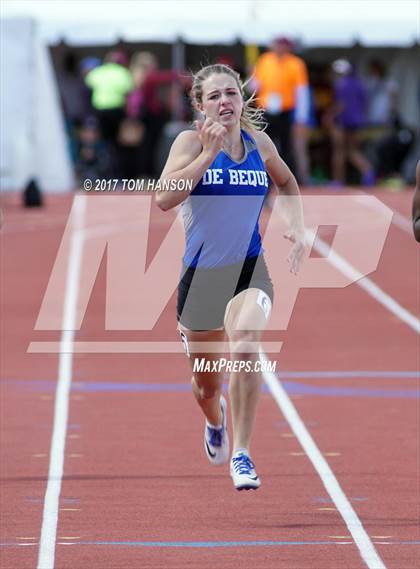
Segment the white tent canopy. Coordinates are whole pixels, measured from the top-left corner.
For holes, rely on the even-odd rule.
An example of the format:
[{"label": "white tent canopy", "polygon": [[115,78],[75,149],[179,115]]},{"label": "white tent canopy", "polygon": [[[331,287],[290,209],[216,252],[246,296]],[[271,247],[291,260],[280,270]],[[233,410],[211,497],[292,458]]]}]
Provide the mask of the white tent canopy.
[{"label": "white tent canopy", "polygon": [[34,22],[28,19],[1,20],[0,35],[0,53],[1,57],[0,74],[1,97],[0,114],[2,133],[0,140],[0,189],[20,190],[34,177],[43,188],[49,191],[68,191],[74,187],[73,173],[68,154],[65,131],[57,87],[50,57],[44,42],[39,39]]},{"label": "white tent canopy", "polygon": [[418,0],[381,1],[369,0],[343,0],[336,2],[329,0],[233,0],[229,1],[213,0],[174,1],[170,0],[109,0],[105,2],[72,0],[51,1],[41,0],[3,0],[2,5],[2,16],[30,16],[36,18],[40,24],[41,36],[49,43],[55,43],[63,39],[74,45],[112,44],[119,40],[138,42],[145,41],[172,42],[180,37],[186,42],[199,44],[218,43],[230,44],[240,39],[245,43],[267,44],[273,36],[286,35],[294,37],[307,46],[348,46],[357,41],[364,45],[408,46],[420,41],[420,13]]},{"label": "white tent canopy", "polygon": [[267,45],[274,36],[286,35],[300,41],[303,47],[348,47],[357,42],[365,46],[408,47],[418,44],[416,48],[402,50],[393,60],[400,91],[401,113],[407,124],[418,124],[418,56],[420,36],[420,17],[419,0],[380,1],[372,0],[293,0],[193,0],[189,1],[159,0],[109,0],[102,2],[95,0],[3,0],[0,5],[1,15],[1,96],[0,115],[4,134],[0,146],[1,169],[0,188],[19,189],[32,177],[37,177],[43,187],[52,191],[70,190],[74,183],[66,145],[65,132],[56,83],[47,47],[63,40],[75,46],[112,45],[121,40],[129,42],[174,42],[178,39],[194,44],[232,44],[238,41]]}]

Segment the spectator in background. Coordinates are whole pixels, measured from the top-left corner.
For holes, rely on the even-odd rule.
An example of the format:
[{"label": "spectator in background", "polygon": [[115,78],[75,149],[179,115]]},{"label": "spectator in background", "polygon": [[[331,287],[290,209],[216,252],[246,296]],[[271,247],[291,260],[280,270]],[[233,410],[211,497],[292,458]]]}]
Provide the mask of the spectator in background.
[{"label": "spectator in background", "polygon": [[[70,52],[64,57],[63,72],[58,74],[58,83],[64,114],[71,156],[74,163],[77,159],[77,152],[79,133],[80,127],[92,112],[90,89],[86,85],[84,81],[83,60],[79,66],[75,54]],[[95,58],[89,58],[90,69],[101,62]]]},{"label": "spectator in background", "polygon": [[86,113],[84,116],[84,120],[91,117],[95,116],[95,110],[92,103],[92,92],[91,88],[87,86],[86,80],[86,76],[92,71],[96,68],[100,66],[102,62],[100,58],[93,56],[89,56],[82,59],[79,64],[79,70],[80,76],[83,82],[83,88],[85,95],[86,109]]},{"label": "spectator in background", "polygon": [[78,178],[81,183],[86,179],[107,178],[109,175],[109,161],[107,152],[104,141],[101,139],[96,118],[92,116],[86,119],[82,125],[79,132],[78,149],[76,164],[76,173]]},{"label": "spectator in background", "polygon": [[401,176],[401,171],[403,164],[409,153],[414,141],[414,133],[402,123],[397,111],[398,93],[398,86],[395,81],[387,77],[385,65],[379,60],[371,60],[369,67],[369,75],[365,82],[368,96],[367,118],[369,126],[377,128],[379,136],[374,140],[370,150],[377,176],[382,179],[382,183],[393,188],[401,187],[405,184]]},{"label": "spectator in background", "polygon": [[275,144],[282,158],[293,171],[294,167],[294,162],[292,136],[292,126],[295,122],[299,149],[306,154],[306,133],[304,128],[300,129],[299,125],[306,125],[308,120],[309,108],[308,77],[306,66],[303,60],[292,53],[293,45],[289,38],[279,37],[272,42],[271,50],[261,55],[257,61],[252,86],[257,92],[257,103],[265,109],[265,118],[267,122],[267,133]]},{"label": "spectator in background", "polygon": [[[139,157],[140,161],[139,166],[141,173],[154,178],[157,174],[156,163],[156,151],[164,126],[171,118],[173,108],[178,104],[176,95],[172,89],[177,85],[185,86],[191,84],[191,79],[174,70],[159,70],[157,57],[153,54],[148,52],[137,52],[131,57],[130,68],[133,78],[134,88],[127,97],[127,116],[132,120],[140,121],[144,127],[144,137],[141,142]],[[162,91],[166,88],[166,96],[162,97]]]},{"label": "spectator in background", "polygon": [[132,117],[137,117],[141,116],[144,103],[144,89],[143,89],[146,77],[151,72],[157,68],[157,60],[156,56],[149,52],[135,52],[131,58],[129,68],[132,75],[133,85],[133,90],[127,95],[127,116]]},{"label": "spectator in background", "polygon": [[315,103],[313,89],[308,85],[308,108],[300,116],[295,111],[293,126],[293,141],[294,155],[296,166],[297,177],[301,185],[311,185],[310,164],[308,148],[308,143],[311,130],[316,127],[317,123],[315,109]]},{"label": "spectator in background", "polygon": [[313,97],[314,111],[315,116],[314,123],[320,127],[311,141],[311,181],[315,184],[326,184],[330,178],[331,162],[330,133],[328,129],[322,127],[326,124],[325,117],[330,111],[332,107],[334,99],[333,88],[331,78],[331,65],[321,64],[313,67],[310,79],[311,89]]},{"label": "spectator in background", "polygon": [[325,123],[329,127],[333,144],[333,162],[332,166],[333,174],[333,185],[342,186],[345,182],[345,170],[347,157],[361,174],[362,185],[371,186],[375,184],[375,176],[372,166],[360,151],[359,132],[361,128],[365,126],[365,115],[366,95],[364,87],[350,62],[340,58],[333,63],[332,68],[336,76],[334,83],[334,102],[328,114],[325,115]]},{"label": "spectator in background", "polygon": [[224,53],[216,57],[215,64],[226,65],[230,67],[240,75],[241,80],[245,81],[246,77],[246,73],[243,67],[236,62],[234,57],[228,53]]},{"label": "spectator in background", "polygon": [[372,60],[369,65],[369,75],[365,82],[368,97],[367,112],[367,123],[372,126],[389,126],[393,123],[397,116],[397,101],[398,87],[395,81],[386,77],[386,69],[383,63],[378,60]]},{"label": "spectator in background", "polygon": [[374,142],[373,147],[373,153],[375,164],[375,171],[384,184],[395,189],[404,186],[404,182],[401,177],[401,170],[406,159],[414,143],[415,138],[414,133],[411,129],[403,125],[396,119],[384,135]]},{"label": "spectator in background", "polygon": [[86,83],[92,91],[92,104],[96,113],[103,138],[107,145],[111,163],[110,177],[118,177],[120,173],[119,160],[118,134],[121,123],[125,116],[125,107],[127,94],[133,89],[132,75],[126,66],[127,61],[124,53],[120,51],[111,51],[105,57],[104,63],[88,73],[85,78]]}]

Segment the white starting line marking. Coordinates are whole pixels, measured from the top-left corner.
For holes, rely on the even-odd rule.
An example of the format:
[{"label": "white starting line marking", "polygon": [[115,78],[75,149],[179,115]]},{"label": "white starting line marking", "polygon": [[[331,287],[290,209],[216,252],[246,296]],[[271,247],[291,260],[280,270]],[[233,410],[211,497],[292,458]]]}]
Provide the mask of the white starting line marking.
[{"label": "white starting line marking", "polygon": [[[353,538],[366,565],[370,569],[386,569],[374,546],[352,506],[340,486],[333,472],[312,438],[310,434],[297,412],[291,400],[276,376],[272,373],[265,371],[261,373],[272,395],[308,457],[322,481],[324,486],[344,521]],[[260,352],[261,361],[267,361],[264,353]]]},{"label": "white starting line marking", "polygon": [[65,295],[59,364],[59,375],[56,389],[53,428],[47,488],[45,494],[40,544],[37,569],[54,569],[55,551],[59,504],[64,464],[64,457],[70,392],[72,377],[72,366],[73,354],[72,345],[74,341],[75,318],[80,276],[81,261],[83,252],[84,232],[83,228],[86,202],[86,196],[81,195],[74,198],[72,225],[72,232],[67,273]]}]

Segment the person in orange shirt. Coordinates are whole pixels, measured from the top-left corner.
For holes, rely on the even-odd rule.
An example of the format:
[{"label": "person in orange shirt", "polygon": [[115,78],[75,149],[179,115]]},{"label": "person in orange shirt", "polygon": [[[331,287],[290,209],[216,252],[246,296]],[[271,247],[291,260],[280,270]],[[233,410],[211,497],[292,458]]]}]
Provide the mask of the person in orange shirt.
[{"label": "person in orange shirt", "polygon": [[281,37],[275,39],[272,43],[271,50],[261,55],[257,60],[252,84],[257,92],[257,103],[264,108],[267,125],[266,132],[274,142],[282,157],[292,171],[294,170],[294,162],[292,138],[292,124],[304,126],[308,124],[309,116],[309,90],[307,69],[303,60],[292,53],[293,43],[287,38]]}]

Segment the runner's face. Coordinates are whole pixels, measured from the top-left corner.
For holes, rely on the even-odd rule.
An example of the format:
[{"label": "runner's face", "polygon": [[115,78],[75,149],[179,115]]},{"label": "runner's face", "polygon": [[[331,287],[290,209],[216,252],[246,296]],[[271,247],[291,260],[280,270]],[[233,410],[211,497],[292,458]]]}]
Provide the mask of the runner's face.
[{"label": "runner's face", "polygon": [[227,74],[213,74],[203,82],[203,92],[201,108],[200,110],[205,114],[206,118],[211,118],[226,127],[233,126],[239,123],[243,106],[242,96],[236,81],[234,78]]}]

